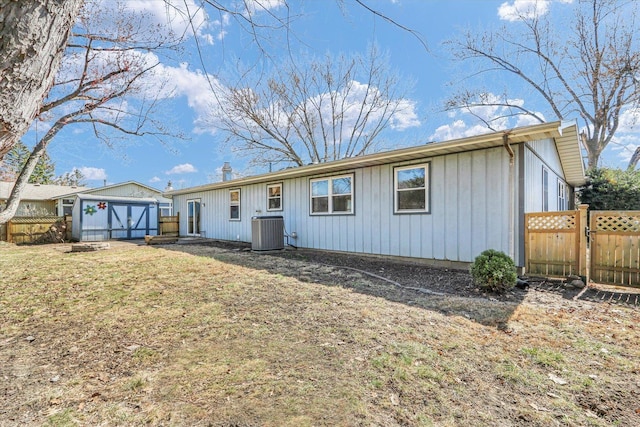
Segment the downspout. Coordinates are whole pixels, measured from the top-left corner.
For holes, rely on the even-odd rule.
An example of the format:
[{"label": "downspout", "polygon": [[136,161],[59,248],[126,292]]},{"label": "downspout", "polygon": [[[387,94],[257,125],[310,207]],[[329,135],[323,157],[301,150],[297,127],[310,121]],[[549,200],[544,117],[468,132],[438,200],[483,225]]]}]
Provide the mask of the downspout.
[{"label": "downspout", "polygon": [[509,155],[509,178],[508,182],[509,188],[509,232],[509,256],[515,261],[514,239],[515,233],[515,214],[514,210],[515,206],[515,193],[514,195],[515,187],[514,178],[515,154],[509,143],[509,132],[503,132],[503,145]]}]

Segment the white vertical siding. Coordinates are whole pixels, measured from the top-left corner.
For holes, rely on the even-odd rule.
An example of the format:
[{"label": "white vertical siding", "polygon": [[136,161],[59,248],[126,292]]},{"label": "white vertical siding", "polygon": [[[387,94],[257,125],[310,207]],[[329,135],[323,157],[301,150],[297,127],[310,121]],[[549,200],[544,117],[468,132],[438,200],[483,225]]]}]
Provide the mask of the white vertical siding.
[{"label": "white vertical siding", "polygon": [[[548,171],[548,211],[558,211],[558,180],[564,181],[563,173],[558,154],[553,140],[542,140],[533,142],[525,145],[525,204],[525,213],[536,212],[543,212],[543,168]],[[568,185],[566,189],[571,189]]]},{"label": "white vertical siding", "polygon": [[[283,212],[266,212],[266,183],[241,186],[241,221],[229,221],[229,208],[228,191],[234,187],[174,196],[175,210],[181,213],[181,230],[186,230],[187,199],[200,198],[203,204],[201,229],[206,232],[206,237],[227,240],[251,241],[251,217],[257,215],[283,215],[287,232],[297,232],[298,238],[289,241],[299,247],[364,253],[470,262],[483,250],[490,248],[508,252],[509,208],[509,158],[504,147],[428,158],[421,161],[377,166],[343,171],[354,174],[354,215],[309,215],[309,177],[283,179]],[[394,189],[394,166],[430,163],[430,214],[393,214]]]}]

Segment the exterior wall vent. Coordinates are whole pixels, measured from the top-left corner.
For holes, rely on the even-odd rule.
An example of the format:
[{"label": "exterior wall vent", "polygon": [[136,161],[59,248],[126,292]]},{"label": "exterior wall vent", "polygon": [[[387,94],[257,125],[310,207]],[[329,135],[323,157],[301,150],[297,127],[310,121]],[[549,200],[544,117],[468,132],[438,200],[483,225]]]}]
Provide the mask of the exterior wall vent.
[{"label": "exterior wall vent", "polygon": [[257,251],[280,250],[284,249],[284,221],[282,216],[257,216],[252,218],[252,250]]}]

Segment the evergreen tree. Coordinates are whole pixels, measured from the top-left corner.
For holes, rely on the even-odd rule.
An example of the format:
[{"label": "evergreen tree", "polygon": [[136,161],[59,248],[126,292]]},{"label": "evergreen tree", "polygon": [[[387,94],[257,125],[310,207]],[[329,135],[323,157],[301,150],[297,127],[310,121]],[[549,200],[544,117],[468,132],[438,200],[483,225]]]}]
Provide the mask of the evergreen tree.
[{"label": "evergreen tree", "polygon": [[589,204],[589,210],[640,210],[640,171],[602,168],[595,168],[588,171],[589,184],[577,193],[581,203]]},{"label": "evergreen tree", "polygon": [[[15,181],[29,158],[31,151],[21,140],[13,146],[5,156],[0,167],[0,179],[6,181]],[[55,170],[55,165],[46,152],[45,152],[39,160],[33,172],[30,177],[28,182],[34,184],[52,184],[54,180]]]},{"label": "evergreen tree", "polygon": [[54,179],[53,183],[58,185],[73,186],[85,186],[85,177],[80,170],[74,168],[72,172],[67,172]]}]

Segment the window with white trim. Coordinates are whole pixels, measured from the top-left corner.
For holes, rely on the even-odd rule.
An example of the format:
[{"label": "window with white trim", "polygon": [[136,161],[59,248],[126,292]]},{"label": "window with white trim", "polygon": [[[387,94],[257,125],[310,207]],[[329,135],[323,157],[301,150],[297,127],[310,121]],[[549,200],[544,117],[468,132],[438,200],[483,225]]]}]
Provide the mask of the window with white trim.
[{"label": "window with white trim", "polygon": [[394,168],[394,213],[429,213],[429,171],[430,163],[399,167]]},{"label": "window with white trim", "polygon": [[545,212],[549,211],[549,174],[547,169],[543,167],[542,172],[542,211]]},{"label": "window with white trim", "polygon": [[273,184],[267,185],[267,211],[279,211],[283,210],[282,203],[282,183]]},{"label": "window with white trim", "polygon": [[349,214],[353,213],[353,174],[314,179],[310,179],[310,210],[311,214]]},{"label": "window with white trim", "polygon": [[558,180],[558,210],[561,211],[566,210],[568,209],[567,204],[567,188],[565,183],[559,179]]},{"label": "window with white trim", "polygon": [[62,201],[63,213],[63,215],[72,215],[72,210],[75,199],[71,198],[71,199],[64,198]]},{"label": "window with white trim", "polygon": [[240,194],[240,189],[236,189],[229,191],[230,212],[229,219],[232,220],[240,220]]}]

